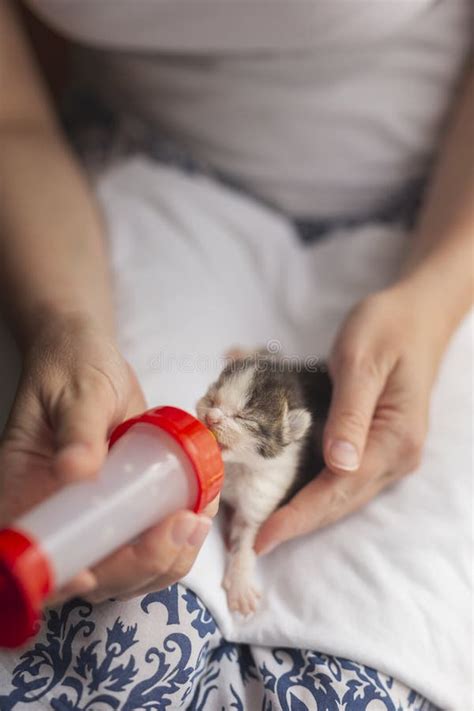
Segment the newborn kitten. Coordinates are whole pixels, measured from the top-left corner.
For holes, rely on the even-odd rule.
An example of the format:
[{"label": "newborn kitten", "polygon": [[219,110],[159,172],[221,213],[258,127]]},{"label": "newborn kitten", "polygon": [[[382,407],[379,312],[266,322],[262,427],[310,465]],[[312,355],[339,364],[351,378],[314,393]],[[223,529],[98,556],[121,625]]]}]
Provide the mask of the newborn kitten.
[{"label": "newborn kitten", "polygon": [[221,499],[233,508],[229,536],[229,558],[223,585],[226,591],[229,609],[247,615],[255,612],[260,594],[252,582],[256,558],[253,546],[260,526],[278,506],[285,502],[322,469],[322,433],[331,398],[331,383],[324,364],[310,370],[299,363],[259,352],[246,357],[237,358],[227,366],[197,405],[197,416],[213,431],[221,448],[226,474]]}]

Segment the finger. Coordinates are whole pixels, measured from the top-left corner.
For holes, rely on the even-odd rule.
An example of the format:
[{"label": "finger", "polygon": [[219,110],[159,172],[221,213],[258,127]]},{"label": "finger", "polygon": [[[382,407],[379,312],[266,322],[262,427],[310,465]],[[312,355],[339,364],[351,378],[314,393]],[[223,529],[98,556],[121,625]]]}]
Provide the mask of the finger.
[{"label": "finger", "polygon": [[324,458],[327,467],[337,474],[343,474],[358,470],[361,463],[372,419],[378,399],[385,385],[386,375],[377,369],[364,366],[341,363],[336,366],[333,378],[333,392],[330,409],[324,432],[323,441]]},{"label": "finger", "polygon": [[53,426],[57,451],[53,461],[53,471],[60,478],[67,481],[79,479],[96,474],[102,464],[107,452],[107,441],[112,418],[110,394],[100,388],[94,391],[90,389],[76,396],[70,395],[65,396],[60,400],[55,408]]},{"label": "finger", "polygon": [[1,438],[2,444],[7,441],[14,442],[38,441],[40,445],[39,451],[47,457],[50,452],[50,443],[48,440],[48,429],[43,417],[43,410],[38,398],[32,389],[22,384],[19,388],[7,420],[4,431]]},{"label": "finger", "polygon": [[342,478],[325,468],[316,478],[303,488],[286,504],[278,509],[267,519],[259,530],[254,548],[258,555],[265,554],[269,552],[282,542],[305,534],[315,529],[321,521],[325,517],[335,498],[342,497],[347,487],[354,487],[356,482],[360,484],[359,480]]},{"label": "finger", "polygon": [[354,497],[362,485],[360,479],[354,479],[342,478],[326,469],[313,481],[301,490],[290,502],[273,513],[262,526],[258,534],[255,546],[256,555],[266,555],[283,542],[302,536],[319,529],[349,512]]},{"label": "finger", "polygon": [[[198,554],[202,543],[197,546],[184,545],[179,552],[170,568],[167,572],[140,582],[141,583],[138,587],[136,584],[124,589],[119,593],[112,596],[119,600],[127,600],[161,590],[166,588],[182,579],[191,569]],[[204,539],[209,531],[205,530]]]},{"label": "finger", "polygon": [[183,550],[179,556],[180,562],[180,568],[184,569],[184,572],[176,571],[172,569],[166,573],[156,578],[149,579],[145,584],[138,587],[132,587],[126,591],[112,597],[117,600],[126,601],[165,589],[182,579],[189,571],[194,563],[196,556],[194,552],[191,554]]},{"label": "finger", "polygon": [[97,587],[97,578],[90,570],[85,570],[77,574],[73,579],[49,596],[46,601],[46,605],[51,607],[60,604],[68,599],[80,596],[90,592]]},{"label": "finger", "polygon": [[217,514],[219,509],[220,501],[220,493],[200,512],[210,518],[214,518]]},{"label": "finger", "polygon": [[317,530],[347,516],[360,508],[392,481],[396,473],[396,453],[388,437],[369,440],[359,474],[356,478],[342,477],[325,468],[317,477],[302,489],[284,506],[273,513],[262,526],[257,536],[255,550],[258,555],[266,554],[283,542]]},{"label": "finger", "polygon": [[211,519],[205,516],[182,511],[171,516],[153,528],[148,530],[135,542],[126,546],[114,553],[93,569],[98,581],[98,590],[87,598],[94,602],[127,594],[132,590],[137,590],[152,580],[157,581],[155,589],[166,587],[170,579],[174,582],[188,572],[203,543],[211,525]]}]

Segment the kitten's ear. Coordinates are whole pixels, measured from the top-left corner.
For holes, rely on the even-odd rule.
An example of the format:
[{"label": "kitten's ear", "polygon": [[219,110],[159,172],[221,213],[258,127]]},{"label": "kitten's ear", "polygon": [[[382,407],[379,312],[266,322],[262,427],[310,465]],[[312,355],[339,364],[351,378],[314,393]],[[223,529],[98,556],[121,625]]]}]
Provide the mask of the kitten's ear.
[{"label": "kitten's ear", "polygon": [[308,410],[301,408],[289,410],[287,418],[288,422],[288,433],[290,442],[297,441],[303,438],[311,425],[311,415]]}]

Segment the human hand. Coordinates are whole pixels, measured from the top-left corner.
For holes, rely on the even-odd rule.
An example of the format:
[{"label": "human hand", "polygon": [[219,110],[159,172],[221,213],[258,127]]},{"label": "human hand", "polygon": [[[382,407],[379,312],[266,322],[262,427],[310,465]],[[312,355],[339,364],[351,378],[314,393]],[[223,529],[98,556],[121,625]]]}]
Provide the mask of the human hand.
[{"label": "human hand", "polygon": [[335,343],[329,362],[329,368],[333,384],[333,396],[324,435],[324,456],[326,467],[288,503],[273,513],[260,529],[255,546],[256,553],[267,553],[281,542],[313,531],[338,520],[363,506],[385,488],[416,469],[419,463],[427,428],[431,390],[447,339],[444,329],[433,311],[432,301],[412,285],[398,285],[370,296],[356,306],[346,320]]},{"label": "human hand", "polygon": [[[146,409],[145,400],[135,375],[111,339],[106,337],[93,325],[78,318],[49,324],[29,347],[25,355],[22,375],[15,401],[0,447],[0,524],[5,525],[68,482],[93,477],[101,466],[107,452],[109,434],[118,423]],[[55,592],[47,603],[52,604],[76,595],[83,595],[95,603],[111,597],[129,597],[165,587],[182,577],[188,572],[208,531],[217,506],[215,501],[202,516],[184,510],[169,517],[89,570],[83,571],[61,590]]]}]

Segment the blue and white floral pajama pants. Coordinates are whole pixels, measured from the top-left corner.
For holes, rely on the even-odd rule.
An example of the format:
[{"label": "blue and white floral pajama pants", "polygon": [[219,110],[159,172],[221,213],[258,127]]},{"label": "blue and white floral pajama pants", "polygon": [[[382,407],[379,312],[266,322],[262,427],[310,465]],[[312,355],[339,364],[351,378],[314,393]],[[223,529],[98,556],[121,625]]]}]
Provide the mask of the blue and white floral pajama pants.
[{"label": "blue and white floral pajama pants", "polygon": [[21,654],[3,652],[0,656],[0,711],[157,711],[179,709],[198,711],[433,711],[435,707],[419,695],[385,674],[355,662],[314,651],[285,648],[272,648],[227,642],[222,636],[214,618],[193,592],[176,583],[168,589],[126,602],[111,601],[95,607],[78,598],[47,612],[38,638]]}]

